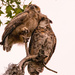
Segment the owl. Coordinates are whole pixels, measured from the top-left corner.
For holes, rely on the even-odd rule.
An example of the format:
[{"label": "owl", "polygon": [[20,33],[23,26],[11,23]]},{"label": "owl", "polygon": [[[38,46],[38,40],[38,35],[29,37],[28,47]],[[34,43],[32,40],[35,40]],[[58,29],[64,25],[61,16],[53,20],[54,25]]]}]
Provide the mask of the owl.
[{"label": "owl", "polygon": [[3,50],[6,50],[7,52],[11,50],[11,48],[13,45],[14,44],[18,43],[23,44],[25,40],[26,43],[25,39],[26,37],[26,39],[30,37],[32,33],[37,26],[39,22],[40,18],[38,14],[39,12],[40,14],[40,9],[37,5],[33,4],[31,4],[29,5],[25,8],[25,11],[19,14],[11,20],[5,28],[4,32],[2,36],[2,42],[0,42],[1,45],[3,45]]},{"label": "owl", "polygon": [[50,25],[51,22],[52,24],[52,21],[47,18],[47,16],[42,14],[43,16],[40,21],[38,26],[36,27],[31,36],[31,38],[29,46],[29,54],[32,55],[38,55],[39,51],[43,56],[48,56],[44,59],[41,59],[41,57],[39,57],[38,61],[33,61],[28,64],[28,70],[30,74],[31,75],[39,75],[39,73],[43,71],[44,67],[45,66],[41,63],[44,63],[46,65],[50,59],[55,50],[56,44],[56,37]]}]

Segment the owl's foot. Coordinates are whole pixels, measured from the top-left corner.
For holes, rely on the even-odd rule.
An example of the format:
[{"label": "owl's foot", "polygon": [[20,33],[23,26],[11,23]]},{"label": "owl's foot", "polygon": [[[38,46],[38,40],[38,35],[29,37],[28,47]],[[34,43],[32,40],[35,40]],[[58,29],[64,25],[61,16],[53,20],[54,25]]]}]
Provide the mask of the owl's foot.
[{"label": "owl's foot", "polygon": [[22,28],[21,29],[20,35],[22,36],[22,37],[24,41],[24,43],[27,43],[29,39],[29,37],[27,37],[27,35],[29,32],[28,28],[24,27]]},{"label": "owl's foot", "polygon": [[22,28],[21,29],[21,33],[19,34],[24,35],[28,34],[29,31],[28,28],[24,27]]},{"label": "owl's foot", "polygon": [[29,39],[29,37],[27,37],[23,36],[24,43],[27,43]]}]

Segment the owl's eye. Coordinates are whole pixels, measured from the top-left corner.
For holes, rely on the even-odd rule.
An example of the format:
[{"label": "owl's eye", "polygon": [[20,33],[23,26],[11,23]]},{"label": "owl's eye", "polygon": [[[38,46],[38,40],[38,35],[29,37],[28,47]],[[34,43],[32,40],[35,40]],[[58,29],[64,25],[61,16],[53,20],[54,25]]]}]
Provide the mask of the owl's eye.
[{"label": "owl's eye", "polygon": [[38,8],[36,5],[35,8]]},{"label": "owl's eye", "polygon": [[30,7],[32,5],[27,6]]}]

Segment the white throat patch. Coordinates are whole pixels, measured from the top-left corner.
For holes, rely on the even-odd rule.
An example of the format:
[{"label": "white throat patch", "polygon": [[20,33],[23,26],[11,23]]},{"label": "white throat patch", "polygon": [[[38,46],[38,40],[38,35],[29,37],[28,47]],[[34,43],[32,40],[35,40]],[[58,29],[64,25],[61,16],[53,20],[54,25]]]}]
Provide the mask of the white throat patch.
[{"label": "white throat patch", "polygon": [[46,21],[41,21],[43,22],[40,22],[39,26],[41,27],[45,27],[49,24],[46,24]]}]

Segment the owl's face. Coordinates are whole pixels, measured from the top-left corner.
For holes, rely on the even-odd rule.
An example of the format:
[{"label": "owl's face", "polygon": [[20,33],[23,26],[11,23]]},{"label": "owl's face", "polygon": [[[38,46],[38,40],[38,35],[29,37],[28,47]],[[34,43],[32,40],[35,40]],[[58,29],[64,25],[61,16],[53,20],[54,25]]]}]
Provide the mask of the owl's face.
[{"label": "owl's face", "polygon": [[28,10],[33,10],[39,13],[40,13],[40,9],[37,5],[33,4],[28,5],[25,9],[25,11]]}]

